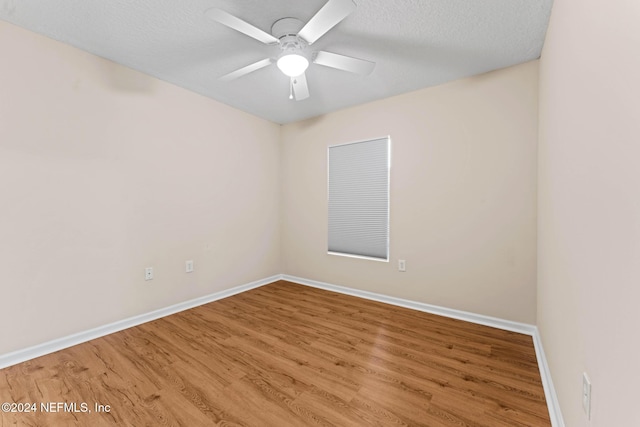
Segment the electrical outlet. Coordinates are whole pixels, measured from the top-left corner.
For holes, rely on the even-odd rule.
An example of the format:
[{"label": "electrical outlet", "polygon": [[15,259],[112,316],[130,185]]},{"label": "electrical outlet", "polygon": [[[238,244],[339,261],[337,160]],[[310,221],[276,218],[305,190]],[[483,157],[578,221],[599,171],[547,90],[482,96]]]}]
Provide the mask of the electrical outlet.
[{"label": "electrical outlet", "polygon": [[145,280],[152,280],[153,278],[153,267],[149,267],[145,268]]},{"label": "electrical outlet", "polygon": [[194,271],[194,261],[192,260],[187,260],[185,264],[185,271],[188,273],[190,273]]},{"label": "electrical outlet", "polygon": [[583,373],[582,390],[582,403],[583,409],[586,415],[588,420],[590,420],[591,395],[591,383],[586,373]]},{"label": "electrical outlet", "polygon": [[399,260],[398,263],[398,270],[401,272],[405,272],[406,270],[406,260]]}]

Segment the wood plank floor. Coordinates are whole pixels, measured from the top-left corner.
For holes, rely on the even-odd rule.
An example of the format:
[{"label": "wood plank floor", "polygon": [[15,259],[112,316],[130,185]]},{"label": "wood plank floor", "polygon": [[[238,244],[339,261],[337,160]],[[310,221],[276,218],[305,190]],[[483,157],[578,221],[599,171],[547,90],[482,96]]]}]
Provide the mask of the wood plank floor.
[{"label": "wood plank floor", "polygon": [[[281,281],[66,349],[31,361],[0,370],[0,402],[37,403],[36,413],[0,413],[0,426],[111,426],[211,426],[471,426],[476,427],[551,426],[531,337]],[[42,412],[41,403],[67,402],[68,408],[51,405],[60,412]],[[110,405],[110,411],[96,412],[95,404]]]}]

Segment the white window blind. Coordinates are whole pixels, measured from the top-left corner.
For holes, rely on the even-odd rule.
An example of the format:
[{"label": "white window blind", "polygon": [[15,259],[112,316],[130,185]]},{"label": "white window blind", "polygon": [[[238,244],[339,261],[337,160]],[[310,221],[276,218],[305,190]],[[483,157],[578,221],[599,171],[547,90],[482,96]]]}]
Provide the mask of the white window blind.
[{"label": "white window blind", "polygon": [[329,178],[328,199],[328,249],[329,253],[364,257],[384,260],[388,260],[389,238],[389,179],[390,157],[390,137],[329,147],[328,172]]}]

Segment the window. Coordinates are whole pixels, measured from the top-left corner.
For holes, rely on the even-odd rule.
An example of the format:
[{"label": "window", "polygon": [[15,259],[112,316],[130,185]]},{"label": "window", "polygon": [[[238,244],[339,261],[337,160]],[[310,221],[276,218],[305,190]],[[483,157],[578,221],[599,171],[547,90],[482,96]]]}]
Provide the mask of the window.
[{"label": "window", "polygon": [[389,183],[390,161],[390,137],[328,147],[328,252],[332,254],[352,256],[388,261],[389,257]]}]

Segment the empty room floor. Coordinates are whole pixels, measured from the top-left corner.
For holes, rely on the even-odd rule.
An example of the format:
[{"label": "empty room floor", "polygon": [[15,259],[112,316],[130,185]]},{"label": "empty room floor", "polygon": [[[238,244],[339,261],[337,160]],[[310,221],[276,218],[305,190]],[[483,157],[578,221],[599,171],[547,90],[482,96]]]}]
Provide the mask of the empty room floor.
[{"label": "empty room floor", "polygon": [[532,341],[528,336],[287,282],[280,281],[0,370],[0,401],[36,405],[34,411],[20,413],[0,412],[0,426],[104,425],[263,426],[381,426],[551,426]]}]

